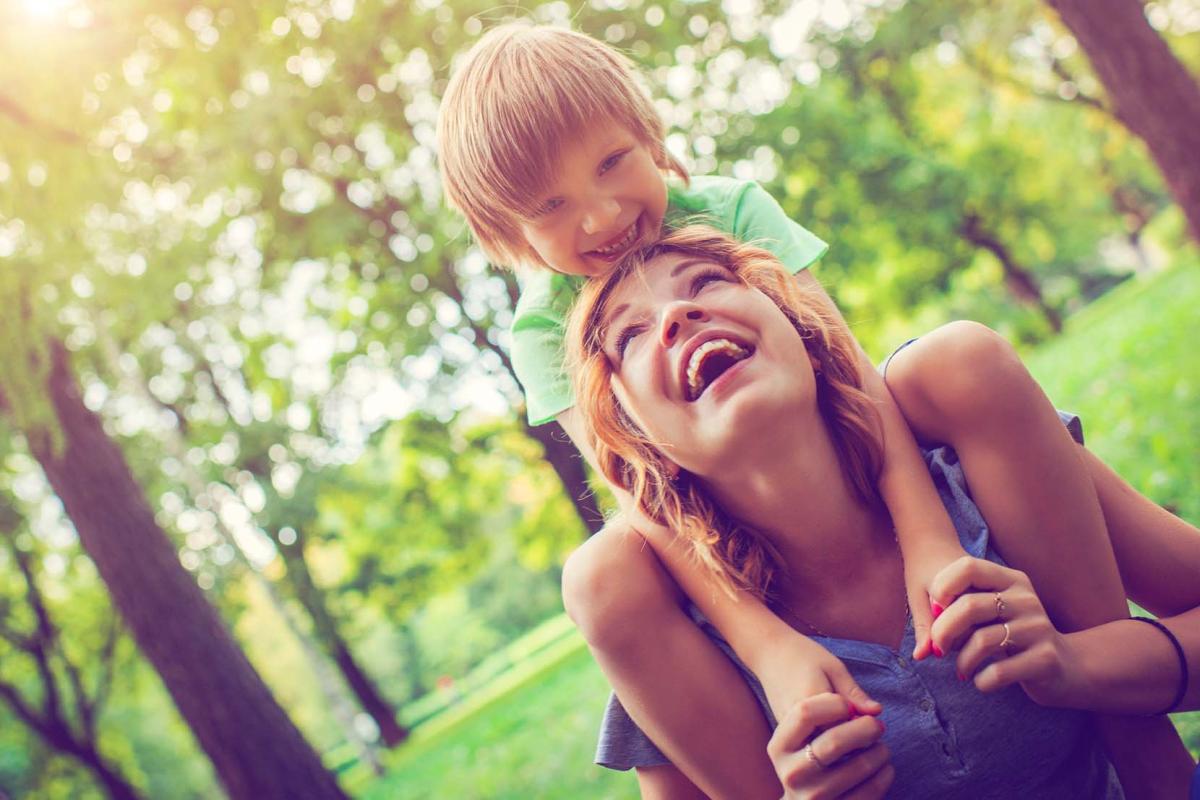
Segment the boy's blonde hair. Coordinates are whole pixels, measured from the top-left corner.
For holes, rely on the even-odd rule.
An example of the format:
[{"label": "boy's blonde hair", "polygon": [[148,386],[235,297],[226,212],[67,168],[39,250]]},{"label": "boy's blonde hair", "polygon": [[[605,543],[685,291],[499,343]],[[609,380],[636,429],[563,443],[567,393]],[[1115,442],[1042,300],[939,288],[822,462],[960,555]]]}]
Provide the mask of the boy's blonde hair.
[{"label": "boy's blonde hair", "polygon": [[669,233],[658,242],[626,258],[609,275],[586,282],[568,319],[566,343],[578,411],[603,476],[631,494],[641,512],[674,532],[725,589],[742,589],[769,602],[780,566],[778,550],[763,534],[726,516],[714,502],[701,482],[675,468],[664,455],[661,444],[650,439],[620,404],[611,388],[612,367],[604,351],[601,324],[612,290],[636,276],[647,262],[665,253],[680,253],[724,266],[742,283],[759,290],[774,302],[798,332],[810,356],[820,365],[815,378],[817,407],[836,446],[842,472],[860,502],[871,505],[880,503],[877,485],[882,459],[878,413],[862,388],[856,346],[849,332],[815,293],[802,288],[771,253],[704,226],[694,225]]},{"label": "boy's blonde hair", "polygon": [[443,188],[448,203],[462,212],[484,252],[495,263],[511,267],[521,263],[546,266],[524,239],[520,228],[522,219],[532,217],[543,194],[548,190],[564,144],[601,124],[621,124],[652,150],[657,165],[687,180],[687,170],[665,150],[664,126],[629,59],[611,47],[581,33],[554,27],[515,22],[492,29],[473,46],[447,85],[440,108],[437,133]]}]

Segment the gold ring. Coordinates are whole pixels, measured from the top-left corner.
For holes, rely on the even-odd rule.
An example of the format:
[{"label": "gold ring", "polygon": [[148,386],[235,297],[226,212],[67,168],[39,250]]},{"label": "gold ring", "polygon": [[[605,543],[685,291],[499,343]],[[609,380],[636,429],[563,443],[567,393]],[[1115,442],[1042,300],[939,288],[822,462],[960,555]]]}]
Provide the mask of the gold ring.
[{"label": "gold ring", "polygon": [[826,765],[822,763],[816,755],[811,742],[810,742],[805,745],[804,752],[808,759],[812,761],[819,768],[823,770],[826,769]]},{"label": "gold ring", "polygon": [[1011,641],[1011,631],[1007,622],[1001,622],[1005,634],[1003,639],[1000,644],[1000,647],[1004,649],[1006,655],[1011,655],[1009,648]]},{"label": "gold ring", "polygon": [[1004,613],[1006,609],[1006,605],[1000,593],[996,592],[995,595],[995,600],[997,619],[1004,621]]}]

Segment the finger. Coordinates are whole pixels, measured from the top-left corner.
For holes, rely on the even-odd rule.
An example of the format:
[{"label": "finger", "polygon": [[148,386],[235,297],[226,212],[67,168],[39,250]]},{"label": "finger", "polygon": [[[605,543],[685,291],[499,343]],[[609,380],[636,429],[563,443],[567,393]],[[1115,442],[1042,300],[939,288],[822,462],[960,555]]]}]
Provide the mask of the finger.
[{"label": "finger", "polygon": [[1048,647],[1035,646],[1010,658],[988,664],[975,675],[974,683],[979,690],[985,692],[997,691],[1012,685],[1030,681],[1045,680],[1053,675],[1056,665],[1052,648]]},{"label": "finger", "polygon": [[768,753],[774,759],[790,752],[800,750],[818,729],[847,720],[849,716],[848,702],[841,696],[831,693],[823,693],[805,699],[794,704],[779,722],[768,744]]},{"label": "finger", "polygon": [[[865,767],[860,765],[849,770],[851,777],[847,777],[845,767],[857,760],[857,751],[868,749],[877,743],[884,729],[882,723],[872,717],[861,717],[839,723],[816,736],[804,745],[789,751],[773,750],[769,743],[768,750],[780,781],[789,789],[818,789],[832,797],[866,777]],[[856,771],[863,772],[857,779],[852,778]]]},{"label": "finger", "polygon": [[882,742],[877,742],[855,752],[844,760],[811,777],[805,785],[813,790],[818,796],[838,797],[860,785],[888,764],[890,756],[888,749]]},{"label": "finger", "polygon": [[931,607],[930,598],[924,590],[909,592],[908,601],[914,629],[915,645],[912,658],[919,661],[927,657],[932,652],[930,634],[935,616]]},{"label": "finger", "polygon": [[894,767],[889,760],[873,774],[864,781],[843,795],[844,800],[876,800],[885,796],[895,777]]},{"label": "finger", "polygon": [[[964,645],[957,659],[956,664],[960,676],[970,678],[985,665],[988,660],[1000,661],[1016,655],[1033,642],[1033,637],[1026,635],[1030,628],[1028,621],[1014,620],[1006,623],[977,628]],[[1007,635],[1008,643],[1003,645]]]},{"label": "finger", "polygon": [[828,768],[857,751],[869,747],[880,739],[884,731],[884,724],[878,718],[868,717],[860,717],[855,719],[835,725],[815,736],[809,743],[820,765]]},{"label": "finger", "polygon": [[[935,652],[948,653],[962,646],[975,629],[990,624],[1012,620],[1018,616],[1024,604],[1016,591],[1010,589],[1006,592],[968,592],[961,595],[950,604],[934,623],[932,634],[933,644],[936,648]],[[996,601],[997,596],[1001,597],[1004,609],[1003,619]]]},{"label": "finger", "polygon": [[1013,584],[1020,573],[983,559],[965,556],[956,560],[944,568],[934,577],[930,587],[930,597],[947,608],[953,600],[966,591],[1000,591]]},{"label": "finger", "polygon": [[851,707],[850,712],[851,717],[855,716],[855,712],[873,716],[882,712],[882,705],[867,694],[854,679],[844,665],[839,662],[836,668],[830,669],[827,674],[835,693],[840,695],[848,701]]}]

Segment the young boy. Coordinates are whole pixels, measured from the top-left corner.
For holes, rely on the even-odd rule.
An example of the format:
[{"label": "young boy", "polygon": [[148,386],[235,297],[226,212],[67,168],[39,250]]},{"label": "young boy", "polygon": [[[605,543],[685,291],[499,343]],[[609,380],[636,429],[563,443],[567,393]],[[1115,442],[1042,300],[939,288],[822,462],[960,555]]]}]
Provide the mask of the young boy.
[{"label": "young boy", "polygon": [[[820,289],[808,269],[827,249],[822,240],[787,218],[773,198],[755,183],[719,177],[692,178],[665,147],[663,125],[626,58],[588,36],[553,28],[511,24],[492,30],[477,43],[459,66],[443,98],[438,134],[444,188],[449,202],[463,213],[483,251],[496,263],[521,268],[522,291],[512,326],[514,366],[525,391],[531,424],[558,420],[590,461],[591,455],[572,413],[573,400],[562,362],[562,324],[577,289],[587,277],[605,274],[626,252],[657,237],[663,224],[701,214],[707,223],[771,250],[805,285]],[[738,786],[726,782],[725,741],[765,739],[764,723],[753,703],[735,691],[743,683],[684,612],[680,587],[761,680],[777,717],[806,696],[832,689],[865,714],[879,712],[836,659],[805,636],[818,629],[795,631],[749,596],[727,597],[674,544],[670,533],[629,508],[628,497],[617,493],[624,513],[572,555],[564,572],[564,603],[626,708],[676,766],[711,795],[738,795]],[[1054,484],[1038,471],[1039,447],[1062,447],[1069,437],[1058,420],[1021,413],[1039,390],[1001,339],[980,326],[958,325],[932,334],[893,358],[888,381],[901,407],[862,353],[867,392],[879,407],[886,454],[879,484],[904,554],[907,594],[918,644],[911,658],[943,655],[933,618],[954,599],[928,596],[936,574],[963,554],[909,429],[955,446],[1005,556],[1014,563],[1051,563],[1069,553],[1080,575],[1099,576],[1091,587],[1029,570],[1051,586],[1042,599],[1065,627],[1087,627],[1128,615],[1111,550],[1032,531],[1055,531]],[[1089,457],[1089,468],[1102,497],[1128,498],[1120,481]],[[1124,501],[1129,525],[1167,524],[1147,501]],[[680,775],[668,770],[638,775],[649,792],[675,785]],[[682,699],[711,696],[703,708]],[[712,754],[699,763],[688,758],[695,752]],[[829,598],[830,614],[837,614],[838,598]]]}]

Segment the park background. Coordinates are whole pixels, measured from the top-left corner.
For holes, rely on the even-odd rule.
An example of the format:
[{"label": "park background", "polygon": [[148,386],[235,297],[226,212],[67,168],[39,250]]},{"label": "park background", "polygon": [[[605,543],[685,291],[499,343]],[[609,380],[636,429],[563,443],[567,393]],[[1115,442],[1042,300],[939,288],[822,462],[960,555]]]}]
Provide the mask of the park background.
[{"label": "park background", "polygon": [[[280,0],[261,2],[0,0],[0,793],[15,798],[635,797],[634,779],[589,764],[606,686],[562,612],[557,583],[565,556],[598,525],[607,502],[555,429],[526,427],[506,336],[517,288],[512,275],[489,267],[441,201],[433,147],[437,107],[454,57],[489,26],[514,17],[572,26],[620,47],[642,66],[670,131],[669,146],[692,170],[760,180],[792,217],[832,243],[817,272],[873,356],[953,318],[979,319],[1016,342],[1057,405],[1083,413],[1090,444],[1153,500],[1200,523],[1200,361],[1192,351],[1200,326],[1200,204],[1178,187],[1196,186],[1200,147],[1175,162],[1148,147],[1129,100],[1168,112],[1150,137],[1195,141],[1200,105],[1182,103],[1200,70],[1200,8],[1191,0],[1093,3],[1087,54],[1051,6],[1029,0],[597,0],[504,6],[469,0]],[[1103,55],[1147,35],[1185,64],[1183,94],[1167,94],[1151,57],[1124,88],[1104,82]],[[1175,717],[1193,753],[1200,745],[1200,719]],[[1111,11],[1135,7],[1135,25]]]}]

